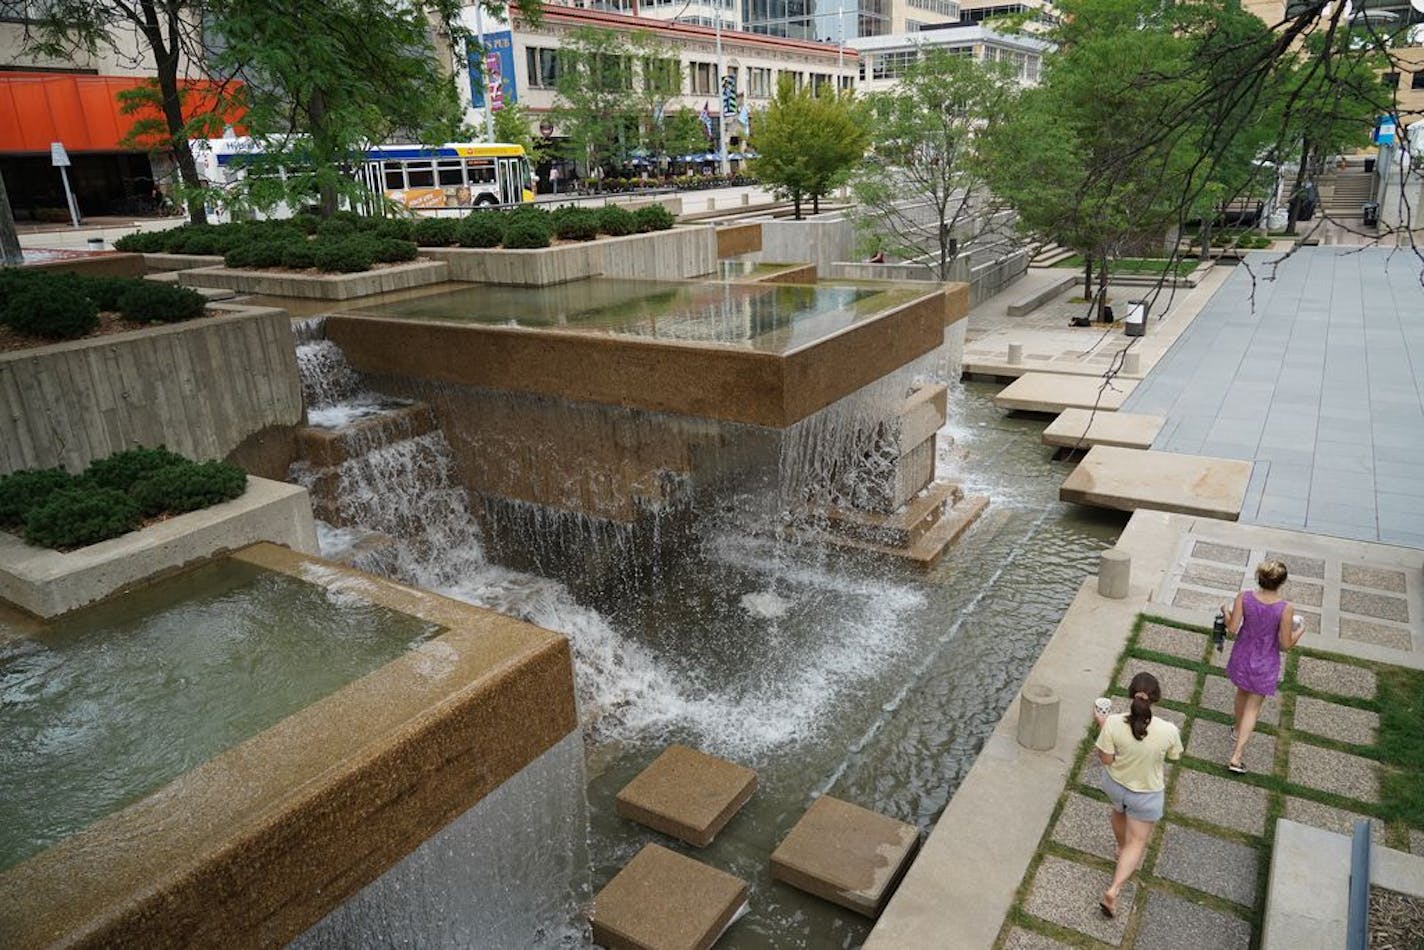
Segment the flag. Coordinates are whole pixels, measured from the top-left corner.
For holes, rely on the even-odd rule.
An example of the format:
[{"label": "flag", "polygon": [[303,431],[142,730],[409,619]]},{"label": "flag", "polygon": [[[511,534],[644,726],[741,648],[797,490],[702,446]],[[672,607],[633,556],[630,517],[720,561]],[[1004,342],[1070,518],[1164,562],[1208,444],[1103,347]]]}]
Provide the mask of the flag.
[{"label": "flag", "polygon": [[665,104],[659,103],[654,105],[653,110],[653,120],[656,127],[662,127],[665,109]]},{"label": "flag", "polygon": [[713,125],[708,102],[705,100],[699,115],[709,140],[713,139]]},{"label": "flag", "polygon": [[738,119],[743,128],[744,132],[747,137],[751,136],[750,123],[750,115],[749,106],[744,102],[741,107],[738,115]]},{"label": "flag", "polygon": [[721,80],[722,115],[729,118],[737,115],[737,95],[735,87],[735,79],[730,75],[724,75]]}]

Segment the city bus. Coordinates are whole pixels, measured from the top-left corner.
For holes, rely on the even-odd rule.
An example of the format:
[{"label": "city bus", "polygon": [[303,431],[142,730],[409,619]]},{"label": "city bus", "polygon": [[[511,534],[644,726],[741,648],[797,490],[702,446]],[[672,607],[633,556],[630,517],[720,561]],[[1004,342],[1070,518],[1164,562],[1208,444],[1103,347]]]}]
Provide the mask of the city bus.
[{"label": "city bus", "polygon": [[[465,142],[435,146],[419,145],[376,146],[366,150],[360,165],[353,169],[354,177],[373,194],[379,194],[391,202],[418,214],[460,216],[472,207],[519,204],[535,200],[532,168],[522,146],[515,144]],[[244,136],[192,142],[200,177],[208,184],[226,190],[240,182],[261,155],[260,144]],[[209,209],[210,219],[219,222],[231,219],[231,211],[220,203]],[[281,202],[266,212],[265,217],[290,217],[296,210]],[[285,176],[285,169],[277,167],[264,173]]]}]

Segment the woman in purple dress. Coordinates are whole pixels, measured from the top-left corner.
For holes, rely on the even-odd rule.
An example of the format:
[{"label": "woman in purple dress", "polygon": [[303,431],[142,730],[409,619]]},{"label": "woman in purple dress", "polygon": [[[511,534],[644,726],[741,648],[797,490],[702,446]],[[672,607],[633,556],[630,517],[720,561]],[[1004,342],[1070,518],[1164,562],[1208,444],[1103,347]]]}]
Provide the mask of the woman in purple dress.
[{"label": "woman in purple dress", "polygon": [[1287,578],[1287,566],[1280,561],[1270,560],[1260,563],[1256,572],[1258,590],[1239,593],[1232,604],[1223,606],[1228,628],[1236,640],[1225,672],[1236,687],[1235,705],[1234,748],[1226,767],[1234,773],[1246,773],[1243,757],[1245,747],[1253,732],[1265,698],[1274,695],[1281,677],[1282,653],[1294,647],[1301,635],[1300,630],[1293,629],[1293,612],[1290,604],[1277,592]]}]

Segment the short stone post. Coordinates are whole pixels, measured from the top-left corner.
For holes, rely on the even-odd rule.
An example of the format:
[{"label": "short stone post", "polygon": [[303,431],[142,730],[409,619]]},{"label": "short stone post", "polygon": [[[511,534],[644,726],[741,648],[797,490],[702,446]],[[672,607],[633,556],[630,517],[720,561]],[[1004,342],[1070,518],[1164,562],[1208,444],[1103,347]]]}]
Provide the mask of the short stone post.
[{"label": "short stone post", "polygon": [[741,202],[742,206],[749,206],[750,202],[750,192],[744,192],[741,196]]},{"label": "short stone post", "polygon": [[1098,592],[1101,596],[1114,599],[1125,599],[1129,594],[1131,558],[1129,554],[1116,546],[1101,552],[1098,576]]},{"label": "short stone post", "polygon": [[708,197],[706,201],[706,211],[714,211],[716,204],[716,199],[712,197]]},{"label": "short stone post", "polygon": [[1131,375],[1140,375],[1141,369],[1141,353],[1128,351],[1124,356],[1122,367],[1122,372]]},{"label": "short stone post", "polygon": [[1026,748],[1037,751],[1048,751],[1054,748],[1057,738],[1060,701],[1056,691],[1047,686],[1032,683],[1026,685],[1021,693],[1017,735],[1017,742]]},{"label": "short stone post", "polygon": [[1023,345],[1020,343],[1009,343],[1007,349],[1007,360],[1010,365],[1021,365],[1023,361]]}]

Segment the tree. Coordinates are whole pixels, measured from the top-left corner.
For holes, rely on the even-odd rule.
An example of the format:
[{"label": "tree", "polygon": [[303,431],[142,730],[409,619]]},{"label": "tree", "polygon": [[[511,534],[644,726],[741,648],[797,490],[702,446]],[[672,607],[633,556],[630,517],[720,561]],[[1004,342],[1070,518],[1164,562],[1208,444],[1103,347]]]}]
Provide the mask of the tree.
[{"label": "tree", "polygon": [[19,241],[3,177],[0,175],[0,266],[11,266],[23,263],[23,254]]},{"label": "tree", "polygon": [[680,67],[676,58],[647,30],[629,32],[591,27],[578,27],[565,37],[558,52],[555,115],[559,126],[565,130],[573,159],[585,162],[588,170],[610,167],[627,159],[629,151],[640,143],[649,143],[649,130],[655,126],[654,112],[680,91]]},{"label": "tree", "polygon": [[537,165],[545,160],[543,140],[536,140],[532,134],[529,113],[522,105],[506,102],[502,109],[494,112],[493,126],[496,141],[519,145],[523,147],[531,162]]},{"label": "tree", "polygon": [[156,145],[172,152],[177,167],[191,223],[200,224],[207,221],[201,183],[189,139],[220,133],[227,106],[220,95],[209,103],[212,111],[195,114],[185,110],[186,71],[202,72],[208,60],[202,34],[202,20],[210,5],[204,0],[51,0],[34,6],[43,11],[39,19],[26,24],[25,48],[28,53],[59,58],[71,58],[81,51],[94,55],[104,48],[123,55],[123,41],[133,34],[141,39],[141,52],[152,58],[156,77],[146,101],[158,109],[162,123],[149,123],[144,132],[162,131]]},{"label": "tree", "polygon": [[263,144],[264,162],[283,167],[284,176],[248,175],[250,187],[280,187],[289,203],[300,204],[315,198],[324,217],[336,212],[341,196],[364,197],[351,172],[368,146],[398,137],[424,142],[445,142],[463,137],[453,73],[441,62],[432,42],[432,24],[447,37],[463,38],[458,0],[395,4],[380,0],[331,0],[322,4],[288,3],[277,0],[212,0],[223,47],[219,62],[238,71],[247,84],[250,107],[246,120]]},{"label": "tree", "polygon": [[887,249],[902,258],[930,259],[940,280],[947,280],[956,257],[1001,234],[1001,210],[988,191],[979,145],[981,130],[1005,121],[1017,97],[1017,85],[1003,72],[935,48],[924,53],[891,90],[869,96],[867,112],[872,116],[871,136],[873,153],[855,176],[854,187],[861,216],[857,224],[888,243]]},{"label": "tree", "polygon": [[862,111],[848,95],[839,95],[827,89],[815,96],[805,87],[797,89],[789,77],[783,77],[775,95],[757,123],[755,146],[758,156],[751,164],[752,173],[793,202],[795,218],[800,221],[803,200],[811,198],[814,212],[819,212],[819,200],[848,178],[851,170],[862,158],[869,141]]}]

